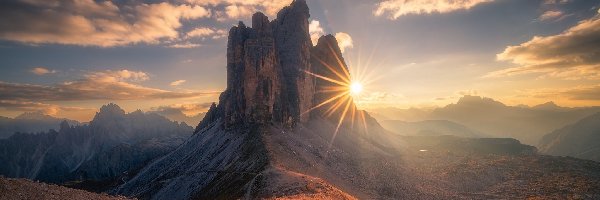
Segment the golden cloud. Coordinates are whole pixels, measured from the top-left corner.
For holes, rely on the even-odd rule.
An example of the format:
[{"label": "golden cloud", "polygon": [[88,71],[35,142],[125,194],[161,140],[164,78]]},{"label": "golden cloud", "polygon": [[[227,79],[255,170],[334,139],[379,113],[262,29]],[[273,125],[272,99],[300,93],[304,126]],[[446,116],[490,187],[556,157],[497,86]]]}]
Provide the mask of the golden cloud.
[{"label": "golden cloud", "polygon": [[378,3],[374,13],[375,16],[380,16],[384,15],[389,17],[391,19],[396,19],[402,16],[412,14],[420,14],[443,13],[447,13],[459,10],[466,10],[483,3],[490,2],[493,0],[385,0],[379,3]]},{"label": "golden cloud", "polygon": [[[311,20],[309,24],[309,32],[313,46],[317,44],[319,38],[325,34],[325,32],[320,23],[318,20]],[[342,53],[344,52],[346,48],[352,48],[353,46],[353,41],[350,35],[346,33],[342,32],[335,33],[335,37]]]},{"label": "golden cloud", "polygon": [[230,19],[237,19],[251,16],[254,12],[259,11],[263,11],[267,16],[272,16],[276,15],[279,10],[288,5],[293,1],[291,0],[187,0],[187,2],[195,5],[208,6],[223,6],[225,9],[222,11],[217,11],[217,12],[226,14],[220,17],[226,17]]},{"label": "golden cloud", "polygon": [[168,99],[189,98],[220,94],[216,91],[204,92],[193,91],[189,92],[179,92],[147,87],[134,83],[135,82],[144,81],[150,79],[146,72],[125,70],[107,70],[105,71],[91,72],[85,75],[80,79],[53,85],[45,85],[27,84],[0,82],[0,92],[4,95],[0,96],[0,100],[17,101],[29,101],[33,102],[42,101],[64,101],[87,100],[138,100],[161,99]]},{"label": "golden cloud", "polygon": [[48,115],[56,115],[60,111],[91,111],[96,109],[83,108],[79,107],[68,107],[51,104],[37,102],[29,101],[5,100],[0,100],[0,108],[11,111],[30,112],[41,112]]},{"label": "golden cloud", "polygon": [[541,73],[543,78],[551,77],[563,79],[600,79],[600,17],[597,16],[591,19],[585,20],[557,35],[547,36],[535,36],[531,40],[516,46],[509,46],[501,53],[497,55],[498,60],[505,61],[509,61],[519,66],[492,72],[486,75],[486,77],[498,77],[522,74]]},{"label": "golden cloud", "polygon": [[204,38],[220,39],[221,38],[227,37],[228,33],[226,30],[222,29],[215,29],[207,27],[200,27],[196,28],[191,31],[187,32],[186,37],[191,38],[197,37]]},{"label": "golden cloud", "polygon": [[177,80],[172,82],[171,81],[170,86],[178,86],[184,83],[185,82],[187,81],[185,80]]},{"label": "golden cloud", "polygon": [[309,32],[311,39],[313,45],[316,45],[318,41],[319,37],[320,37],[325,34],[324,30],[323,29],[320,25],[320,22],[316,20],[311,20],[311,21],[309,24]]},{"label": "golden cloud", "polygon": [[35,74],[38,75],[44,75],[52,73],[56,73],[56,71],[54,70],[50,70],[44,67],[36,67],[32,69],[31,68],[30,72]]},{"label": "golden cloud", "polygon": [[185,43],[180,43],[174,44],[167,46],[170,48],[181,48],[185,49],[190,48],[195,48],[203,46],[200,44],[188,42],[183,42]]},{"label": "golden cloud", "polygon": [[600,101],[600,85],[593,85],[589,86],[581,86],[566,88],[549,88],[532,90],[528,90],[522,91],[523,94],[530,97],[546,99],[551,98],[565,98],[569,100],[586,101]]},{"label": "golden cloud", "polygon": [[342,53],[344,52],[346,48],[352,48],[353,46],[353,41],[350,35],[346,33],[342,32],[339,32],[335,34],[335,37],[338,43],[338,47],[339,46]]},{"label": "golden cloud", "polygon": [[538,20],[543,21],[545,21],[557,19],[563,16],[563,12],[554,10],[549,10],[551,11],[547,11],[541,14]]},{"label": "golden cloud", "polygon": [[166,2],[153,4],[138,3],[134,4],[117,4],[112,1],[74,0],[28,0],[24,1],[18,1],[0,8],[0,39],[8,40],[32,44],[59,44],[108,47],[139,43],[157,43],[162,39],[176,39],[179,35],[177,29],[182,26],[181,21],[206,17],[210,17],[210,10],[198,5],[174,5]]}]

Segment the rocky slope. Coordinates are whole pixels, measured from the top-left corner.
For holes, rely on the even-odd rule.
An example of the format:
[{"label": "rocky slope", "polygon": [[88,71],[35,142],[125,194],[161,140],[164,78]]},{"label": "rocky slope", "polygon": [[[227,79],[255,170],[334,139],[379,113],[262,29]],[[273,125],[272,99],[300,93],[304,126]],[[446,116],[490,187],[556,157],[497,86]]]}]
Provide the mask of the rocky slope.
[{"label": "rocky slope", "polygon": [[566,156],[570,156],[578,158],[600,161],[600,113],[595,114],[587,117],[575,123],[556,130],[544,136],[541,140],[539,146],[541,152],[549,155]]},{"label": "rocky slope", "polygon": [[38,200],[41,199],[53,200],[64,199],[77,199],[100,200],[124,200],[129,198],[119,196],[111,196],[104,194],[98,194],[64,187],[56,185],[42,183],[24,179],[13,179],[0,177],[0,199]]},{"label": "rocky slope", "polygon": [[71,126],[65,121],[61,122],[59,131],[51,130],[45,133],[35,134],[16,134],[7,139],[0,140],[0,162],[4,164],[0,165],[0,174],[10,177],[19,177],[58,183],[75,180],[101,180],[115,178],[130,169],[138,168],[156,157],[161,156],[178,146],[191,134],[192,128],[183,124],[174,123],[161,116],[154,114],[145,114],[140,111],[133,112],[127,114],[115,104],[108,104],[101,108],[89,125],[77,126]]},{"label": "rocky slope", "polygon": [[54,117],[38,112],[27,112],[29,113],[24,113],[14,118],[4,117],[0,116],[0,139],[8,138],[15,133],[37,133],[44,132],[50,129],[58,130],[59,126],[62,121],[66,121],[72,125],[77,125],[81,124],[77,121],[63,118],[58,118]]}]

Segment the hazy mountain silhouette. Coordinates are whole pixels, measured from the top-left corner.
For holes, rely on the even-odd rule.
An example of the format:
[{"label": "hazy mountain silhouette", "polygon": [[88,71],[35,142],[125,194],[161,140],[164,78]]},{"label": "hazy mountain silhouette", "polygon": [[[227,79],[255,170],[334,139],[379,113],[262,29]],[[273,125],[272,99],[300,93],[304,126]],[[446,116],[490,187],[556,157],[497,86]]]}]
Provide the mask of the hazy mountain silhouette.
[{"label": "hazy mountain silhouette", "polygon": [[497,137],[509,137],[518,139],[527,144],[536,145],[543,135],[553,130],[574,122],[600,110],[598,107],[570,109],[555,109],[554,105],[551,109],[538,109],[545,106],[539,106],[535,109],[509,106],[489,98],[485,98],[474,96],[464,96],[455,104],[451,104],[441,108],[435,109],[431,114],[431,118],[438,119],[444,119],[456,122],[479,131],[490,134]]},{"label": "hazy mountain silhouette", "polygon": [[13,118],[4,117],[0,116],[0,139],[7,138],[17,132],[24,133],[35,133],[44,132],[50,129],[58,130],[59,126],[62,121],[66,121],[72,125],[77,125],[81,124],[77,121],[63,118],[58,118],[44,114],[40,112],[27,112]]},{"label": "hazy mountain silhouette", "polygon": [[514,106],[508,106],[498,101],[488,98],[468,95],[460,98],[458,102],[454,104],[450,104],[443,107],[430,110],[423,110],[414,108],[410,109],[377,109],[378,115],[374,116],[381,116],[385,119],[399,119],[405,121],[442,120],[446,120],[461,124],[477,132],[481,132],[487,134],[491,137],[504,137],[515,138],[526,144],[537,145],[542,137],[546,134],[556,129],[575,122],[587,116],[600,111],[600,107],[592,107],[572,108],[560,107],[551,102],[532,107]]},{"label": "hazy mountain silhouette", "polygon": [[156,114],[147,114],[137,111],[127,114],[115,104],[104,105],[88,125],[71,126],[67,121],[61,122],[58,131],[52,130],[40,134],[18,133],[6,139],[0,140],[0,160],[2,164],[0,168],[0,174],[10,177],[20,177],[58,183],[73,180],[102,180],[114,178],[131,169],[138,168],[147,162],[172,150],[191,134],[193,128],[183,124],[178,124]]},{"label": "hazy mountain silhouette", "polygon": [[386,129],[401,135],[410,136],[433,136],[450,135],[464,137],[475,137],[473,138],[489,137],[489,135],[472,130],[465,126],[460,124],[445,120],[429,120],[414,122],[409,122],[397,120],[384,120],[379,123]]},{"label": "hazy mountain silhouette", "polygon": [[597,113],[580,120],[575,123],[553,131],[542,138],[539,145],[540,151],[546,154],[561,156],[570,156],[578,158],[600,161],[600,113]]}]

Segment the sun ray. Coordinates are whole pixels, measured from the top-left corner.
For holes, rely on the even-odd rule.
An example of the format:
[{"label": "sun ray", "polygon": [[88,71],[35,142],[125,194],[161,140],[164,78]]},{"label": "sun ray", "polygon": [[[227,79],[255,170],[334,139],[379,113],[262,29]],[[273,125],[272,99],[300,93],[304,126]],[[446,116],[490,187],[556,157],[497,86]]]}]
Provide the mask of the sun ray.
[{"label": "sun ray", "polygon": [[331,46],[332,45],[328,45],[329,48],[333,54],[337,61],[339,66],[343,66],[341,67],[340,67],[346,76],[347,77],[351,77],[349,73],[345,67],[344,66],[343,68],[344,64],[339,57],[335,52]]},{"label": "sun ray", "polygon": [[350,107],[351,103],[351,102],[349,99],[346,103],[346,105],[339,120],[336,128],[332,138],[329,146],[331,147],[336,136],[338,132],[341,125],[342,124],[346,114],[347,114],[348,108]]},{"label": "sun ray", "polygon": [[329,117],[342,105],[345,103],[348,98],[352,98],[348,95],[344,95],[342,100],[335,103],[335,104],[326,111],[325,110],[325,115]]},{"label": "sun ray", "polygon": [[347,83],[330,78],[320,75],[307,71],[304,71],[304,72],[314,76],[333,83],[345,86],[347,86]]},{"label": "sun ray", "polygon": [[340,98],[344,96],[345,95],[347,94],[345,93],[341,93],[336,96],[330,98],[324,101],[316,106],[313,107],[309,109],[303,113],[301,114],[303,115],[315,109],[327,104]]},{"label": "sun ray", "polygon": [[341,79],[345,82],[350,82],[349,77],[347,77],[341,74],[331,66],[325,62],[321,59],[317,57],[316,58],[317,60],[332,72]]}]

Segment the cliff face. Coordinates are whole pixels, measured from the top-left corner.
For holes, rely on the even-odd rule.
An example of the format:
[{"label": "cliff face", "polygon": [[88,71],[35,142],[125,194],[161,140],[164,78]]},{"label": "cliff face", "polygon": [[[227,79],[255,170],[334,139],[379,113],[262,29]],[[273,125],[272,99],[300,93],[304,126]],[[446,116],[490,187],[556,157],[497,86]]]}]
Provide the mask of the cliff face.
[{"label": "cliff face", "polygon": [[291,126],[308,121],[310,115],[301,115],[303,111],[307,110],[313,105],[314,83],[314,78],[303,72],[311,70],[310,55],[311,42],[308,30],[308,8],[303,0],[298,0],[279,12],[276,19],[270,22],[263,13],[255,13],[252,18],[252,27],[247,27],[241,21],[236,27],[232,27],[229,33],[227,53],[227,88],[221,96],[218,108],[211,109],[213,113],[218,112],[224,120],[224,126],[228,128],[241,124],[273,122],[287,126]]}]

